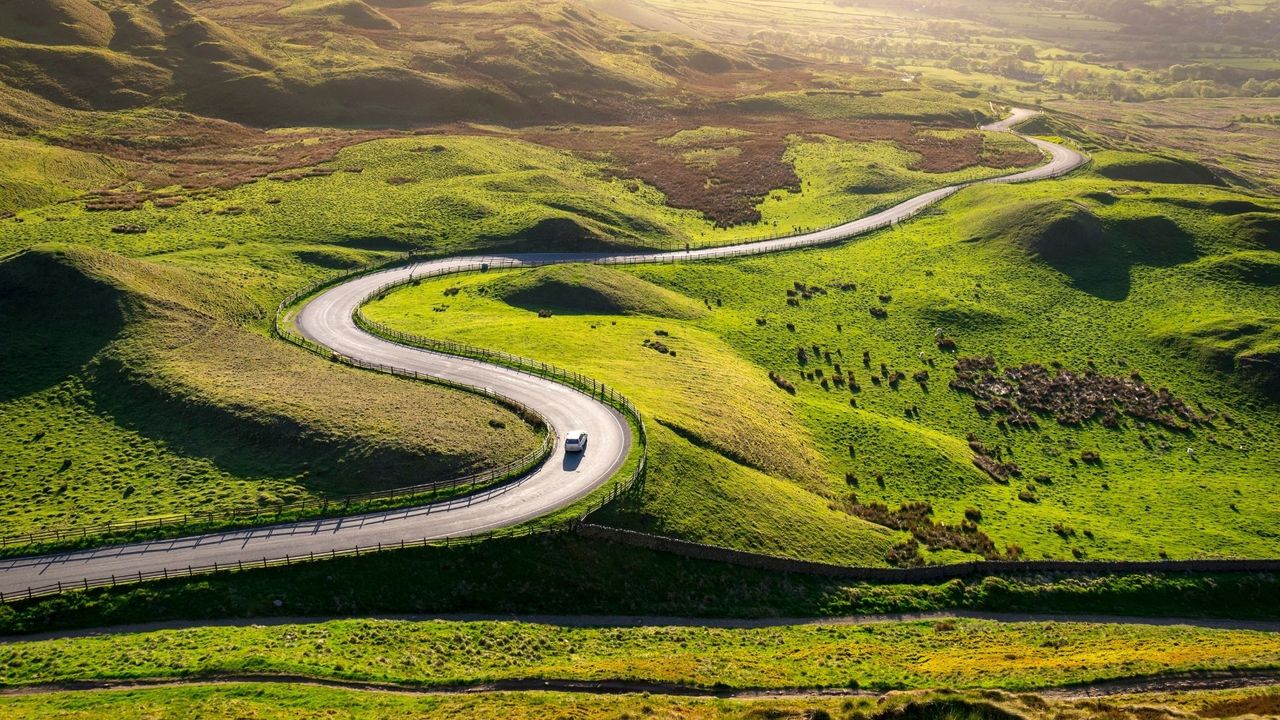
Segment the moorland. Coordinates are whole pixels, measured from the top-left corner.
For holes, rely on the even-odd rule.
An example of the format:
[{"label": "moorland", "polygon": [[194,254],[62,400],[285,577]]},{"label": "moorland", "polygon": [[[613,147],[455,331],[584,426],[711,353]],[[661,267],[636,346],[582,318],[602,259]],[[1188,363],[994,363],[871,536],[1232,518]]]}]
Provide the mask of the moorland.
[{"label": "moorland", "polygon": [[[513,353],[582,373],[627,395],[646,421],[644,483],[591,515],[591,523],[774,556],[875,568],[1050,559],[1087,562],[1279,557],[1274,502],[1280,416],[1280,170],[1276,156],[1280,7],[1250,0],[961,2],[673,0],[33,0],[0,6],[0,507],[6,555],[42,550],[22,535],[64,529],[89,546],[122,540],[99,525],[234,510],[249,524],[284,507],[494,470],[535,452],[549,431],[533,416],[465,390],[350,368],[277,338],[276,306],[300,290],[373,264],[425,258],[539,252],[676,251],[777,237],[849,221],[934,189],[1040,165],[1042,153],[1016,134],[980,129],[1018,106],[1041,112],[1016,131],[1084,151],[1090,164],[1059,180],[965,188],[910,221],[826,247],[714,262],[625,267],[572,264],[429,278],[373,299],[362,314],[392,330]],[[531,523],[554,534],[84,591],[0,605],[0,706],[15,717],[244,716],[434,716],[1023,718],[1275,715],[1275,690],[1168,684],[1095,700],[1064,686],[1140,678],[1267,677],[1276,670],[1271,629],[1169,626],[1172,617],[1273,620],[1280,595],[1273,573],[1063,573],[917,583],[858,582],[744,568],[574,537],[559,516]],[[1148,616],[1143,625],[1017,617],[717,629],[714,619],[955,610],[1010,613],[1080,612]],[[377,614],[537,613],[706,617],[705,624],[650,622],[642,626],[360,619]],[[433,694],[444,686],[545,680],[650,682],[658,694],[602,696],[547,692]],[[21,634],[163,620],[194,627],[59,639],[22,639]],[[327,621],[209,628],[220,619],[303,616]],[[716,690],[799,690],[798,696],[714,698]],[[167,687],[75,691],[123,681]],[[275,675],[316,681],[314,686],[261,683]]]}]

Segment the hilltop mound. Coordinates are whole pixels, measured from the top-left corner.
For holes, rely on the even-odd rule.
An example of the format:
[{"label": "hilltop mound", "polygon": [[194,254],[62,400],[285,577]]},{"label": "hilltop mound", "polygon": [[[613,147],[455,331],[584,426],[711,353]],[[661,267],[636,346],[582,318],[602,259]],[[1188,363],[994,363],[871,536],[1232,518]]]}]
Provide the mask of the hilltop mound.
[{"label": "hilltop mound", "polygon": [[1280,214],[1259,212],[1250,212],[1234,216],[1228,221],[1228,225],[1234,235],[1249,245],[1275,251],[1280,251]]},{"label": "hilltop mound", "polygon": [[333,17],[350,26],[363,29],[399,29],[401,24],[360,0],[301,0],[280,11],[283,15],[323,17]]},{"label": "hilltop mound", "polygon": [[77,270],[57,252],[27,251],[0,262],[0,334],[7,339],[0,346],[0,363],[5,369],[0,386],[0,401],[7,401],[50,386],[79,371],[119,333],[125,322],[117,291]]},{"label": "hilltop mound", "polygon": [[177,62],[186,73],[200,72],[218,75],[228,74],[221,64],[231,64],[259,70],[270,69],[275,65],[262,50],[246,39],[217,23],[197,13],[178,0],[154,0],[147,8],[165,33],[167,44],[166,62]]},{"label": "hilltop mound", "polygon": [[1141,153],[1106,151],[1095,155],[1096,170],[1099,174],[1110,179],[1141,182],[1189,184],[1225,185],[1213,172],[1204,165],[1188,160]]},{"label": "hilltop mound", "polygon": [[[243,295],[190,270],[129,258],[85,246],[47,246],[25,251],[0,263],[0,330],[7,339],[0,356],[7,367],[0,397],[12,399],[76,376],[87,388],[94,411],[130,430],[159,439],[179,452],[212,458],[217,464],[240,468],[248,463],[293,477],[301,472],[316,490],[347,492],[409,484],[424,477],[447,477],[508,462],[535,446],[534,431],[517,416],[480,398],[453,391],[350,370],[244,329],[243,321],[262,318],[265,309]],[[455,432],[482,439],[478,444],[458,443]],[[304,472],[307,463],[315,463],[316,472]]]},{"label": "hilltop mound", "polygon": [[1104,253],[1107,244],[1101,221],[1086,208],[1075,202],[1052,200],[1041,200],[1005,205],[1002,210],[992,213],[981,227],[974,240],[997,241],[1013,245],[1032,257],[1054,264],[1092,259]]},{"label": "hilltop mound", "polygon": [[705,314],[705,308],[689,298],[626,273],[594,265],[559,265],[540,268],[501,279],[485,286],[486,293],[512,305],[533,310],[548,309],[580,313],[644,315],[682,319],[696,318]]},{"label": "hilltop mound", "polygon": [[0,40],[0,76],[18,88],[65,106],[81,109],[117,109],[142,105],[152,95],[163,90],[172,79],[169,72],[145,61],[104,49],[83,46],[39,45]]},{"label": "hilltop mound", "polygon": [[1198,268],[1209,274],[1229,280],[1262,286],[1273,286],[1280,285],[1280,254],[1266,251],[1245,251],[1207,258],[1197,264]]},{"label": "hilltop mound", "polygon": [[1212,314],[1183,317],[1156,328],[1153,333],[1155,339],[1169,346],[1181,349],[1197,357],[1204,363],[1220,371],[1232,374],[1244,381],[1257,386],[1275,396],[1280,396],[1280,317]]},{"label": "hilltop mound", "polygon": [[74,45],[104,47],[110,42],[113,34],[113,23],[107,13],[87,0],[24,0],[0,4],[0,36],[25,42],[52,45]]}]

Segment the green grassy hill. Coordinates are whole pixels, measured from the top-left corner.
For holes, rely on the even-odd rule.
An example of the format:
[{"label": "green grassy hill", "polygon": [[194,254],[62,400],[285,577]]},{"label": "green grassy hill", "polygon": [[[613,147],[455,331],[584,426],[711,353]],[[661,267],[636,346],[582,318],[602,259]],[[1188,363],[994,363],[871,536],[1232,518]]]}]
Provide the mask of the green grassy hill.
[{"label": "green grassy hill", "polygon": [[[7,479],[2,498],[10,518],[7,532],[206,510],[228,509],[406,485],[478,471],[516,459],[537,446],[537,432],[512,413],[474,396],[341,367],[246,328],[264,321],[267,306],[237,287],[232,277],[184,267],[180,262],[148,262],[82,246],[40,246],[0,261],[0,325],[7,340],[1,351],[6,372],[0,387],[0,416],[11,431],[3,441]],[[276,264],[277,272],[256,278],[262,283],[316,271],[285,255],[262,252],[255,259]],[[457,442],[463,437],[485,439],[483,445]]]},{"label": "green grassy hill", "polygon": [[[1266,439],[1277,432],[1274,254],[1237,230],[1242,209],[1267,219],[1280,214],[1272,202],[1197,185],[1159,183],[1114,185],[1103,162],[1097,172],[1060,182],[968,189],[919,220],[841,247],[723,263],[564,271],[579,287],[556,287],[568,299],[601,281],[591,275],[624,272],[703,305],[700,317],[645,316],[601,306],[540,319],[528,303],[511,304],[481,288],[537,284],[537,270],[495,279],[469,278],[458,297],[442,296],[447,280],[402,291],[370,306],[371,317],[412,332],[495,347],[568,366],[620,388],[673,434],[655,433],[655,472],[639,500],[611,511],[610,522],[738,547],[767,548],[758,535],[782,533],[793,551],[828,559],[861,545],[838,534],[815,544],[811,528],[840,528],[833,511],[910,531],[924,546],[922,558],[947,561],[968,553],[1087,559],[1275,555],[1270,469],[1278,460]],[[1027,418],[994,409],[988,391],[954,386],[963,358],[989,357],[996,377],[1009,368],[1039,366],[1045,378],[1075,378],[1042,400],[1021,399]],[[772,476],[740,476],[757,488],[772,488],[777,477],[811,498],[782,514],[790,531],[775,526],[777,502],[756,503],[724,488],[725,471],[681,471],[682,457],[712,451]],[[924,519],[894,509],[919,501],[929,505]],[[1136,399],[1091,405],[1097,392]],[[692,443],[676,455],[677,439]]]},{"label": "green grassy hill", "polygon": [[758,66],[747,54],[668,34],[642,31],[572,2],[468,2],[445,8],[427,3],[390,3],[378,8],[358,0],[294,2],[272,10],[241,0],[206,2],[111,0],[35,0],[5,11],[0,29],[0,73],[18,87],[62,104],[83,109],[137,107],[168,97],[186,108],[210,115],[268,125],[303,123],[423,123],[468,118],[488,120],[527,118],[530,105],[546,116],[585,117],[622,116],[630,93],[663,92],[693,76],[752,70]]},{"label": "green grassy hill", "polygon": [[124,179],[131,168],[129,164],[114,160],[105,156],[72,150],[28,140],[0,138],[0,212],[14,212],[47,205],[79,196],[87,191],[111,185]]}]

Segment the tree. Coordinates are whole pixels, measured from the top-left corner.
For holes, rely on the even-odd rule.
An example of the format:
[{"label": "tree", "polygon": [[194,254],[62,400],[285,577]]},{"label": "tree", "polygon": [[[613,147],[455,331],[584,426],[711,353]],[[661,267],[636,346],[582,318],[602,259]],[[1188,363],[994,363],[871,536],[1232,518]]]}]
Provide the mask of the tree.
[{"label": "tree", "polygon": [[1035,49],[1032,45],[1024,44],[1018,50],[1016,55],[1018,59],[1025,61],[1035,61],[1037,58]]}]

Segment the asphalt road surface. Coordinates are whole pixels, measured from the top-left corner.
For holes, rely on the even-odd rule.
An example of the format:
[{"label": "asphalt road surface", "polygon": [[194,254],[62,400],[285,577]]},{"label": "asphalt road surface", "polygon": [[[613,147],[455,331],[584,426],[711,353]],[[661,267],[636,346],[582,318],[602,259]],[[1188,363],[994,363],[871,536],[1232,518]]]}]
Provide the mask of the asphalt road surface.
[{"label": "asphalt road surface", "polygon": [[[475,535],[518,524],[574,503],[608,482],[628,456],[632,440],[629,425],[619,412],[582,393],[552,381],[476,361],[410,348],[377,338],[359,329],[351,317],[362,300],[383,284],[428,273],[474,266],[479,259],[495,266],[518,266],[573,262],[617,263],[683,261],[738,255],[752,255],[829,243],[905,219],[964,187],[959,185],[932,190],[879,213],[829,229],[731,247],[644,254],[543,253],[443,259],[401,267],[357,278],[324,291],[306,304],[295,320],[298,330],[307,338],[349,357],[488,389],[521,402],[540,413],[557,433],[556,448],[547,462],[499,492],[489,492],[422,507],[161,540],[0,561],[0,591],[7,594],[35,587],[163,570],[178,571],[190,566],[245,563],[289,555],[295,557],[357,547],[391,546],[404,542]],[[979,182],[1021,182],[1055,177],[1086,162],[1084,156],[1072,149],[1033,138],[1025,138],[1042,149],[1049,161],[1031,170]],[[589,432],[588,449],[582,454],[565,455],[559,435],[572,428]],[[1006,130],[1036,113],[1015,109],[1010,117],[985,129]]]}]

